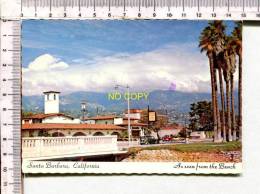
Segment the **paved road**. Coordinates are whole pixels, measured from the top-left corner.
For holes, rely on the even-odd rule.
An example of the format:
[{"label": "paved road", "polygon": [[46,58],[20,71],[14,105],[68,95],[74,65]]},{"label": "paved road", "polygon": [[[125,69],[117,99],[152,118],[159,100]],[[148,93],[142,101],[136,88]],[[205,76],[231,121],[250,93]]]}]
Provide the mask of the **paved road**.
[{"label": "paved road", "polygon": [[205,139],[207,140],[199,141],[189,140],[189,142],[187,143],[186,142],[185,140],[183,141],[167,142],[158,144],[151,144],[145,145],[133,146],[136,147],[150,147],[157,146],[172,145],[184,144],[200,143],[209,143],[214,141],[211,139]]}]

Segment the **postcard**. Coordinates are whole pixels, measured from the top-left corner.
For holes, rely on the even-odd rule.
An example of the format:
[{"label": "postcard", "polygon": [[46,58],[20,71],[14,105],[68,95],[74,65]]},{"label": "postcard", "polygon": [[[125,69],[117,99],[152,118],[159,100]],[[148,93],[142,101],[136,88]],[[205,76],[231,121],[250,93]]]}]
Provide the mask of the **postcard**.
[{"label": "postcard", "polygon": [[22,20],[22,157],[24,173],[103,173],[190,174],[242,174],[242,22],[238,21],[174,20]]}]

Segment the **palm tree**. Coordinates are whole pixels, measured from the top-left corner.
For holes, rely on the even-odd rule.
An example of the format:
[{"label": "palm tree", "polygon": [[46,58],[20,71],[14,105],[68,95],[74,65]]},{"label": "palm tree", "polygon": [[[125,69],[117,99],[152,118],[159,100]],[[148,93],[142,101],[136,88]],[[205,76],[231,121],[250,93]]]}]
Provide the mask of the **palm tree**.
[{"label": "palm tree", "polygon": [[230,105],[230,65],[231,61],[230,63],[229,53],[227,49],[224,54],[225,63],[225,67],[223,69],[223,73],[226,85],[226,107],[227,123],[227,129],[228,141],[230,141],[232,140],[231,127],[231,122]]},{"label": "palm tree", "polygon": [[216,82],[214,74],[214,50],[212,42],[213,29],[212,31],[211,23],[209,23],[209,26],[205,27],[203,31],[201,33],[199,44],[200,49],[201,47],[201,52],[206,52],[207,56],[209,60],[210,71],[211,83],[211,90],[212,96],[211,94],[212,100],[212,106],[213,112],[212,110],[213,116],[213,123],[214,137],[214,141],[218,141],[218,134],[217,121],[216,102],[216,89],[215,91]]},{"label": "palm tree", "polygon": [[238,113],[238,124],[239,138],[240,142],[242,138],[242,22],[236,22],[236,25],[232,33],[232,44],[234,45],[237,56],[238,54],[239,62],[239,68],[238,89],[239,93],[238,98],[238,104],[239,108]]},{"label": "palm tree", "polygon": [[[226,42],[225,41],[226,37],[225,32],[226,27],[223,22],[224,21],[216,21],[212,24],[214,24],[214,33],[215,57],[215,69],[217,69],[219,78],[218,77],[220,91],[221,101],[221,118],[217,105],[218,119],[218,135],[220,140],[221,138],[221,131],[223,135],[223,140],[225,143],[226,139],[225,122],[225,105],[224,90],[223,86],[222,69],[224,68],[223,63],[224,63],[223,58],[223,54],[225,50],[226,46]],[[216,98],[216,102],[218,105],[218,98]],[[221,129],[220,131],[220,127],[221,125]]]},{"label": "palm tree", "polygon": [[[222,130],[224,135],[225,131],[225,121],[224,114],[225,116],[224,96],[222,76],[222,70],[221,72],[222,67],[219,62],[220,55],[223,55],[225,48],[225,26],[222,21],[212,21],[214,22],[209,22],[209,26],[206,27],[202,32],[200,38],[200,42],[199,46],[201,47],[201,52],[205,51],[206,52],[209,59],[210,67],[211,80],[212,96],[213,116],[214,136],[214,140],[216,141],[220,141],[221,139],[221,132]],[[218,89],[217,78],[216,74],[218,70],[219,77],[221,97],[222,111],[222,122],[221,124],[220,114],[218,106]]]},{"label": "palm tree", "polygon": [[[236,137],[236,127],[234,101],[234,75],[236,68],[236,56],[233,44],[232,43],[232,37],[228,36],[230,37],[226,37],[226,46],[224,58],[225,58],[224,76],[226,83],[226,96],[227,106],[226,104],[227,112],[227,122],[228,140],[231,141],[232,141],[233,137]],[[231,113],[230,110],[230,99],[231,101]],[[233,136],[232,136],[232,132],[233,132]],[[231,116],[232,114],[232,118]]]},{"label": "palm tree", "polygon": [[[231,72],[230,78],[231,86],[231,116],[232,114],[231,122],[232,126],[231,124],[232,130],[232,137],[235,142],[237,134],[236,131],[236,125],[235,110],[235,106],[234,91],[234,72]],[[234,57],[235,59],[235,56]],[[235,70],[235,67],[234,68]]]},{"label": "palm tree", "polygon": [[226,128],[225,109],[226,105],[225,104],[224,85],[223,87],[223,75],[222,77],[223,72],[222,69],[224,68],[223,65],[224,64],[223,59],[223,53],[221,54],[222,56],[217,59],[216,62],[218,65],[218,69],[219,81],[220,87],[221,103],[221,129],[223,136],[223,142],[226,142]]}]

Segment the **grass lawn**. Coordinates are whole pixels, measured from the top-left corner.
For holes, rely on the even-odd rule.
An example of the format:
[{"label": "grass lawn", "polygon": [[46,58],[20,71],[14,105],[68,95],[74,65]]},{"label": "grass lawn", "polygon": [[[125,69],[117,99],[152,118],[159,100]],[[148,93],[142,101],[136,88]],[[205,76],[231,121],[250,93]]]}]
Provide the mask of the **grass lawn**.
[{"label": "grass lawn", "polygon": [[129,151],[131,153],[137,152],[143,150],[173,150],[181,152],[211,152],[230,151],[236,151],[241,150],[241,142],[228,142],[226,143],[193,143],[187,144],[167,145],[159,145],[161,146],[156,145],[147,147],[140,147],[130,148]]}]

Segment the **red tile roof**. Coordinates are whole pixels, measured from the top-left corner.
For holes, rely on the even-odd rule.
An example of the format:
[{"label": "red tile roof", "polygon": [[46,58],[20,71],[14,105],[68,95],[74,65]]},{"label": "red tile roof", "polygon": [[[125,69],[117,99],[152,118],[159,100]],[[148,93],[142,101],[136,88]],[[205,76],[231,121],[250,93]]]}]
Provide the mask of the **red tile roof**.
[{"label": "red tile roof", "polygon": [[[147,126],[149,125],[144,123],[132,122],[130,120],[130,125],[133,126]],[[127,126],[128,125],[128,121],[123,121],[123,123],[121,124],[117,124],[120,126]]]},{"label": "red tile roof", "polygon": [[24,117],[23,119],[42,119],[50,117],[59,116],[68,117],[66,118],[74,119],[73,117],[66,115],[62,113],[51,113],[47,114],[39,113],[40,114],[35,114],[33,115]]},{"label": "red tile roof", "polygon": [[85,120],[111,120],[115,118],[118,118],[118,116],[114,115],[102,115],[93,117],[85,118]]},{"label": "red tile roof", "polygon": [[22,126],[22,130],[26,130],[43,129],[49,130],[54,129],[81,129],[94,130],[98,129],[107,130],[126,130],[126,128],[114,125],[108,124],[72,124],[54,123],[36,123],[32,124],[23,124]]},{"label": "red tile roof", "polygon": [[[138,109],[130,109],[130,114],[133,113],[140,113],[144,110]],[[128,112],[128,110],[125,110],[126,115]]]}]

